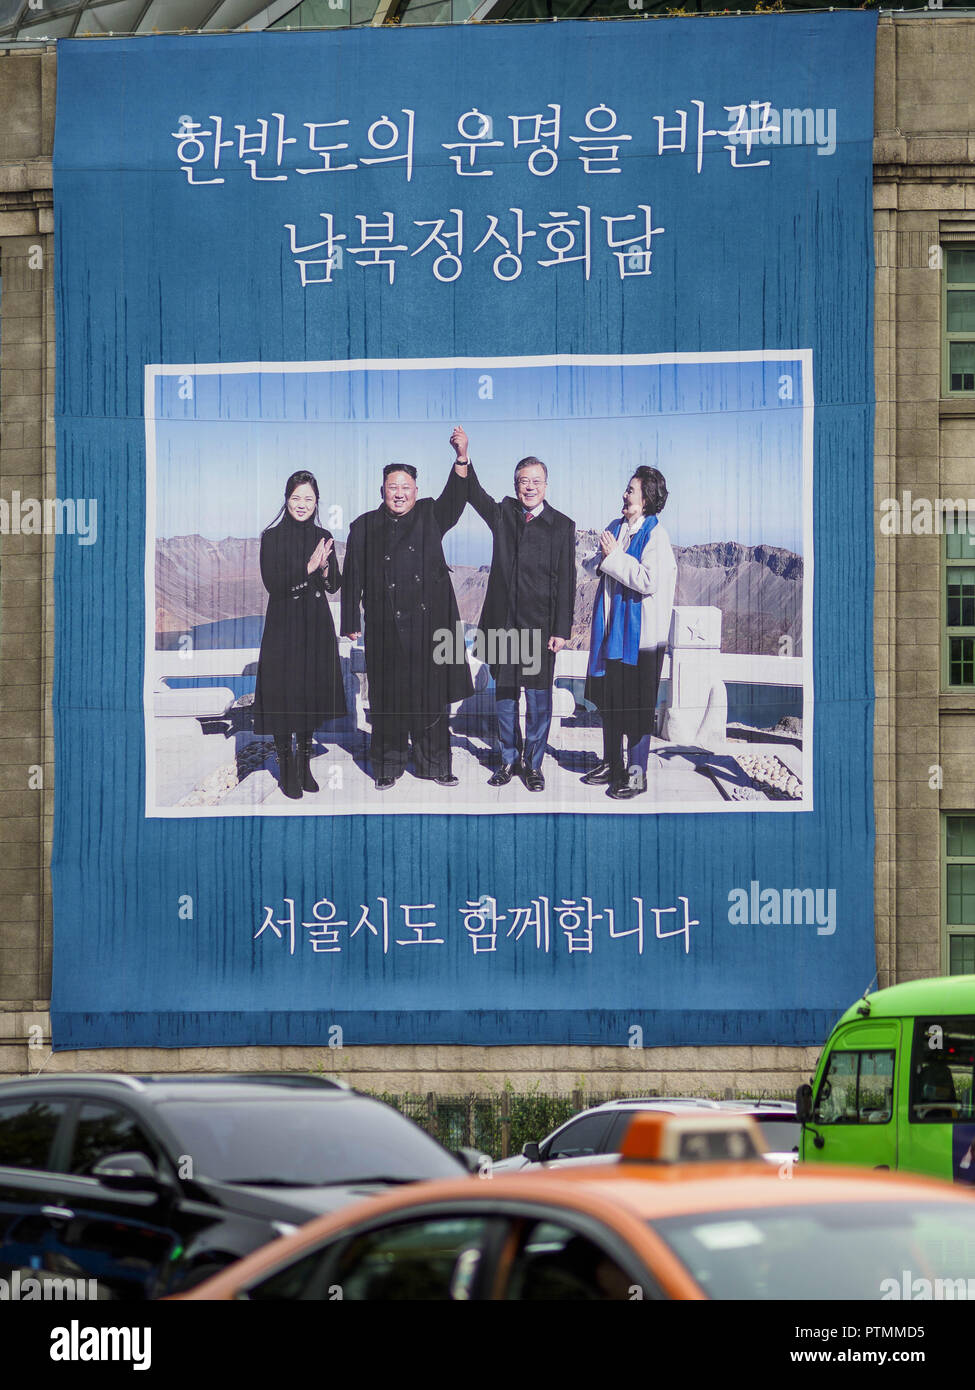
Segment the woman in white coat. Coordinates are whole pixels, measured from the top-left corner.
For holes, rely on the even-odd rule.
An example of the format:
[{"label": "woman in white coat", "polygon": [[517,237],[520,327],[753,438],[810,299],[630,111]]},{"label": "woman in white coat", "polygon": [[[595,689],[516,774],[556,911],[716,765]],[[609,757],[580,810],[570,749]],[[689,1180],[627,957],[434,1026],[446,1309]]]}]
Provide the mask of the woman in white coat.
[{"label": "woman in white coat", "polygon": [[647,791],[646,773],[661,669],[669,635],[676,583],[676,563],[669,538],[658,518],[668,496],[665,480],[657,469],[641,465],[630,480],[623,498],[623,512],[600,534],[600,583],[594,605],[586,695],[600,710],[603,726],[604,759],[581,780],[588,785],[608,784],[607,795],[615,799],[628,799]]}]

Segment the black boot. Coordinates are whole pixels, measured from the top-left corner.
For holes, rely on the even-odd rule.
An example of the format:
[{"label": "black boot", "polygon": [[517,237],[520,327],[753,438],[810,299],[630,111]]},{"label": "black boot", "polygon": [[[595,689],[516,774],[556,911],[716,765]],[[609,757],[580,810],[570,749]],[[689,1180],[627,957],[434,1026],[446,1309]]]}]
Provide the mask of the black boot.
[{"label": "black boot", "polygon": [[297,775],[301,788],[306,792],[317,792],[321,789],[311,773],[310,764],[314,746],[314,732],[305,734],[300,733],[296,736],[297,754]]},{"label": "black boot", "polygon": [[279,784],[284,795],[290,799],[300,799],[302,791],[298,773],[298,765],[295,755],[292,751],[292,740],[290,735],[285,737],[275,736],[275,745],[279,767]]}]

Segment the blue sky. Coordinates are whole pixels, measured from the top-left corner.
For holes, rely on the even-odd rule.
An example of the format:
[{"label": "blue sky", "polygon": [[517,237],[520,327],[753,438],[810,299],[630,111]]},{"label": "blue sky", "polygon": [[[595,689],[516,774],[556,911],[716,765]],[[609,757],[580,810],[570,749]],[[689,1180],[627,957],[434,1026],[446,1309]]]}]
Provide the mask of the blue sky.
[{"label": "blue sky", "polygon": [[[279,508],[288,474],[307,467],[319,481],[324,522],[343,540],[351,519],[378,504],[382,467],[390,461],[412,463],[418,470],[422,496],[439,492],[453,456],[448,439],[455,423],[470,434],[471,454],[483,483],[496,497],[511,492],[513,463],[528,453],[545,460],[550,470],[548,500],[584,528],[600,528],[620,511],[622,491],[637,465],[650,464],[663,471],[671,494],[662,519],[676,545],[729,540],[777,545],[802,554],[802,400],[796,360],[766,362],[694,364],[528,366],[312,371],[194,374],[189,383],[174,376],[159,377],[156,388],[156,533],[161,537],[198,533],[210,539],[257,536]],[[447,540],[452,563],[481,565],[490,559],[490,536],[470,508]],[[792,399],[780,399],[779,380],[792,377]]]}]

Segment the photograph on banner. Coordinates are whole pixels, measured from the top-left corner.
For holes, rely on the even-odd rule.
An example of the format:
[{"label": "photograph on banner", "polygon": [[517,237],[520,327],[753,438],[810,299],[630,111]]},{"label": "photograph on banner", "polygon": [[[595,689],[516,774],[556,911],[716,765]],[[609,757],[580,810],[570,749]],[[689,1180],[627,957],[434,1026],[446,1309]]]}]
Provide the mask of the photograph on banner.
[{"label": "photograph on banner", "polygon": [[812,353],[760,351],[666,355],[150,365],[146,370],[146,814],[151,817],[280,815],[613,813],[812,810]]}]

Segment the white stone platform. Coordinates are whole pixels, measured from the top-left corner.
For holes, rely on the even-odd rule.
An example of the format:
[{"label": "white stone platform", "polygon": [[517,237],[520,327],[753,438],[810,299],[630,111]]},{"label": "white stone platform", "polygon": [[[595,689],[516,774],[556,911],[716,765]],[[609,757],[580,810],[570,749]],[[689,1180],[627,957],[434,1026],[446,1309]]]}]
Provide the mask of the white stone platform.
[{"label": "white stone platform", "polygon": [[796,746],[778,743],[730,741],[717,750],[688,748],[654,739],[648,770],[648,792],[624,802],[608,798],[604,787],[586,787],[580,779],[601,757],[602,739],[599,727],[575,727],[567,720],[550,743],[544,760],[545,792],[532,794],[518,778],[500,790],[487,786],[497,761],[485,729],[470,734],[462,720],[452,736],[452,765],[460,785],[449,789],[415,778],[409,769],[391,789],[377,791],[367,761],[368,736],[343,723],[341,732],[319,731],[311,768],[322,790],[295,801],[283,796],[277,781],[273,742],[247,733],[204,732],[198,720],[157,720],[155,784],[148,814],[175,816],[247,815],[490,814],[586,813],[643,814],[664,811],[805,810],[803,803],[758,799],[740,802],[727,801],[712,778],[699,769],[736,754],[773,754],[801,777],[803,753]]}]

